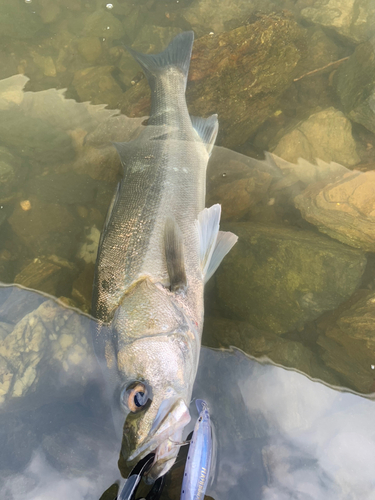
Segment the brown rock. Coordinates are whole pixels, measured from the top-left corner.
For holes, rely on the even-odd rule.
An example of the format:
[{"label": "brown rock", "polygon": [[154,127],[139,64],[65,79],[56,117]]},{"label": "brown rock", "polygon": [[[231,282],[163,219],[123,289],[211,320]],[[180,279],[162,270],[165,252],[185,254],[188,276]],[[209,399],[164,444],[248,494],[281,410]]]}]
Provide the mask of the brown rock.
[{"label": "brown rock", "polygon": [[[260,16],[254,22],[228,32],[213,36],[208,34],[197,40],[194,45],[187,91],[187,101],[191,114],[199,116],[207,116],[213,113],[218,113],[220,122],[219,141],[223,145],[230,147],[244,142],[275,110],[280,96],[292,82],[296,65],[304,53],[304,32],[290,16],[273,14],[269,16]],[[124,94],[121,109],[128,116],[145,116],[149,113],[150,92],[147,82],[143,80]]]},{"label": "brown rock", "polygon": [[52,257],[48,258],[42,257],[36,259],[19,272],[14,279],[14,282],[29,288],[35,289],[52,295],[58,294],[58,289],[60,288],[66,289],[74,274],[74,266],[68,262]]},{"label": "brown rock", "polygon": [[316,226],[322,232],[348,245],[370,251],[375,251],[375,171],[361,172],[354,171],[344,175],[338,180],[329,184],[322,182],[313,184],[295,198],[295,205],[301,212],[304,218]]}]

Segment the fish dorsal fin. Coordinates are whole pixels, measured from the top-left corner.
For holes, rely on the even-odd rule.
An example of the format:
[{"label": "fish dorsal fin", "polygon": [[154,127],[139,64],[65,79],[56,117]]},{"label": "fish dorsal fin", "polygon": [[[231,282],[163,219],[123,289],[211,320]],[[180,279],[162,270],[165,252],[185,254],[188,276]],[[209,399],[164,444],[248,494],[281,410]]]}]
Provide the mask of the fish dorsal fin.
[{"label": "fish dorsal fin", "polygon": [[193,31],[189,31],[178,34],[170,43],[164,51],[158,54],[143,54],[127,47],[128,51],[141,66],[150,84],[152,89],[155,75],[169,67],[173,67],[177,68],[183,73],[185,80],[185,88],[186,84],[189,68],[194,37]]},{"label": "fish dorsal fin", "polygon": [[205,208],[198,216],[198,227],[200,243],[200,260],[202,272],[206,283],[216,270],[225,256],[237,241],[238,237],[232,233],[219,231],[219,227],[221,212],[221,207],[218,203],[209,208]]},{"label": "fish dorsal fin", "polygon": [[191,116],[192,125],[195,130],[203,142],[206,146],[208,154],[211,154],[216,138],[218,131],[218,114],[214,114],[207,118]]},{"label": "fish dorsal fin", "polygon": [[168,273],[170,281],[170,288],[172,292],[184,291],[187,287],[187,281],[185,267],[183,245],[183,238],[182,233],[175,219],[171,218],[167,218],[165,225],[164,238],[165,254]]}]

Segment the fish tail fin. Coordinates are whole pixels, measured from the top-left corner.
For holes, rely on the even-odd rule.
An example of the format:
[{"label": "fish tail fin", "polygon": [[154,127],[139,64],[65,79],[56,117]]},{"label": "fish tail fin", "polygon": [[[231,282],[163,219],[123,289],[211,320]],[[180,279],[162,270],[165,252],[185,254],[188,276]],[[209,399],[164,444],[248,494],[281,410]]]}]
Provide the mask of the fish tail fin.
[{"label": "fish tail fin", "polygon": [[185,89],[186,87],[187,79],[190,63],[192,48],[194,39],[194,35],[193,31],[187,31],[179,34],[172,40],[164,51],[158,54],[142,54],[130,48],[127,48],[128,51],[141,66],[148,80],[151,89],[153,89],[156,76],[168,68],[173,67],[180,70],[184,77]]},{"label": "fish tail fin", "polygon": [[200,259],[202,272],[204,276],[205,284],[209,280],[219,266],[222,260],[238,240],[237,236],[230,232],[219,231],[220,218],[221,214],[221,208],[220,204],[215,204],[209,208],[205,208],[198,216],[198,226],[200,245]]}]

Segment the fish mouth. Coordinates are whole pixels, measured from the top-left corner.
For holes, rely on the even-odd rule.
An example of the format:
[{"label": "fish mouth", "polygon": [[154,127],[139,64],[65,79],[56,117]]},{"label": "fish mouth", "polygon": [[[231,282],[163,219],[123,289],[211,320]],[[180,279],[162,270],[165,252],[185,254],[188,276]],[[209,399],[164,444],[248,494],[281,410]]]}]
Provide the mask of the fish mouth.
[{"label": "fish mouth", "polygon": [[166,399],[160,406],[158,413],[153,423],[148,438],[128,457],[128,462],[132,462],[140,460],[150,453],[156,453],[151,467],[147,473],[147,475],[150,479],[154,480],[167,472],[172,466],[177,456],[179,448],[178,443],[181,442],[183,429],[190,422],[191,418],[188,408],[185,403],[181,398],[177,399]]}]

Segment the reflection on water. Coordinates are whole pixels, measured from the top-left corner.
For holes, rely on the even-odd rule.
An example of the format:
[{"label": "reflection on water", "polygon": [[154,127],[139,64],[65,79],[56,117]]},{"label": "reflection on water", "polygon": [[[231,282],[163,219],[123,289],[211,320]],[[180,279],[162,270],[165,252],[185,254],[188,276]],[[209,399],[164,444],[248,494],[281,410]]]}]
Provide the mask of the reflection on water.
[{"label": "reflection on water", "polygon": [[[224,226],[241,237],[207,287],[204,346],[229,349],[232,345],[257,358],[265,356],[276,363],[338,387],[369,394],[375,392],[375,6],[371,0],[340,1],[300,0],[221,0],[219,9],[216,0],[85,2],[81,0],[0,0],[0,283],[15,283],[58,297],[61,302],[18,288],[0,288],[0,406],[1,410],[0,487],[4,498],[96,498],[118,478],[118,445],[107,408],[95,388],[101,381],[86,333],[90,319],[77,311],[90,312],[94,264],[101,230],[121,169],[112,141],[130,141],[140,133],[149,112],[149,88],[140,69],[124,48],[124,44],[144,52],[159,52],[179,32],[192,28],[196,36],[187,91],[188,111],[197,116],[219,115],[220,133],[209,164],[207,176],[207,205],[222,203]],[[218,448],[216,475],[208,494],[217,500],[236,493],[236,498],[289,498],[373,498],[375,489],[369,467],[373,454],[373,401],[338,391],[280,367],[260,364],[238,352],[203,349],[195,395],[207,399],[213,412]],[[178,498],[182,466],[178,463],[170,476],[165,498]]]},{"label": "reflection on water", "polygon": [[[375,450],[375,436],[373,428],[375,401],[311,380],[300,373],[265,363],[261,363],[237,350],[214,350],[203,347],[193,397],[204,397],[210,406],[216,441],[216,460],[214,477],[207,494],[216,500],[223,500],[231,495],[239,499],[325,498],[330,500],[360,498],[372,498],[375,490],[372,461]],[[92,355],[91,344],[82,352],[81,345],[86,344],[92,319],[48,297],[29,290],[11,287],[0,289],[1,324],[5,346],[2,350],[2,391],[7,374],[11,388],[0,404],[0,478],[0,496],[10,500],[99,498],[120,476],[117,466],[120,446],[113,428],[109,410],[101,398],[96,384],[101,378]],[[163,498],[179,499],[184,463],[178,459]],[[38,345],[24,342],[25,337],[38,340]],[[186,430],[187,435],[195,421],[193,412],[193,421]],[[25,373],[31,371],[34,377],[25,377]],[[15,389],[22,385],[22,394]]]}]

